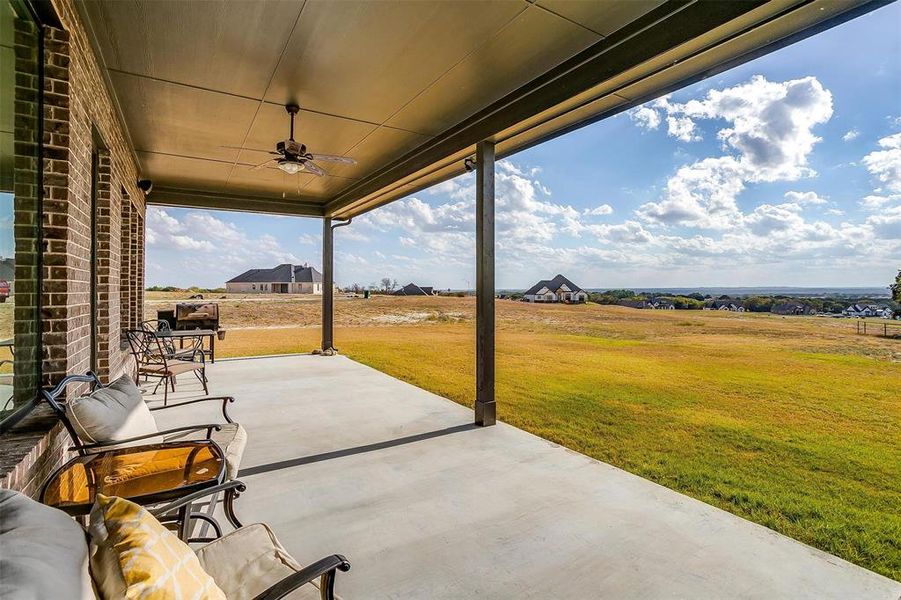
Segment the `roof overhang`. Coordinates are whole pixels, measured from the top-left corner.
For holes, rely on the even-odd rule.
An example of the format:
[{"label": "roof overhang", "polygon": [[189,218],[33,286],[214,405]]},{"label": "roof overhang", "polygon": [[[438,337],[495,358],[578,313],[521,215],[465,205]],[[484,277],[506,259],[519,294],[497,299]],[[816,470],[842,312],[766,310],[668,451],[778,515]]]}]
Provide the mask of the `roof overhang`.
[{"label": "roof overhang", "polygon": [[[814,34],[883,5],[890,0],[645,0],[630,2],[567,3],[557,0],[451,3],[383,3],[377,27],[366,3],[325,3],[309,0],[297,9],[279,3],[249,3],[239,7],[262,21],[255,30],[239,20],[250,16],[189,5],[174,15],[171,3],[79,2],[132,141],[142,173],[156,182],[148,204],[338,218],[353,217],[466,172],[464,163],[480,140],[493,140],[501,158],[610,116]],[[319,179],[307,174],[285,184],[275,169],[250,170],[287,123],[281,102],[301,100],[301,130],[315,142],[315,151],[356,157],[359,165]],[[452,18],[491,22],[454,66],[424,57],[393,70],[385,65],[409,53],[391,39],[400,36],[418,51],[450,56],[462,51]],[[259,48],[262,73],[254,72],[246,56],[216,44],[227,32],[248,48]],[[116,42],[117,25],[134,18],[149,30]],[[174,20],[199,19],[195,35],[172,33]],[[273,19],[275,12],[296,10],[292,28]],[[322,49],[311,41],[337,39],[344,43]],[[372,51],[372,36],[391,56]],[[191,62],[183,58],[193,47],[200,55]],[[334,63],[339,73],[321,69]],[[131,22],[124,31],[142,27]],[[370,71],[381,77],[369,81]]]}]

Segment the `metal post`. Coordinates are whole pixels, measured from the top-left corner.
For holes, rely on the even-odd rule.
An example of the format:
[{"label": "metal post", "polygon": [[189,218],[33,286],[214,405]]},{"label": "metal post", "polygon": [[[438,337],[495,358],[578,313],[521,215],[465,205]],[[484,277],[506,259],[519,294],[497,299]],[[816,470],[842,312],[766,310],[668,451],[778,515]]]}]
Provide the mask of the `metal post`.
[{"label": "metal post", "polygon": [[496,420],[495,387],[495,244],[494,236],[495,196],[495,146],[493,142],[484,141],[477,143],[476,160],[477,197],[476,202],[476,293],[477,299],[476,322],[476,385],[475,424],[481,426],[495,425]]},{"label": "metal post", "polygon": [[334,317],[334,302],[333,291],[334,287],[333,232],[331,217],[324,217],[323,222],[323,230],[322,239],[323,249],[322,253],[323,267],[322,313],[322,331],[321,352],[330,353],[334,351],[333,325]]}]

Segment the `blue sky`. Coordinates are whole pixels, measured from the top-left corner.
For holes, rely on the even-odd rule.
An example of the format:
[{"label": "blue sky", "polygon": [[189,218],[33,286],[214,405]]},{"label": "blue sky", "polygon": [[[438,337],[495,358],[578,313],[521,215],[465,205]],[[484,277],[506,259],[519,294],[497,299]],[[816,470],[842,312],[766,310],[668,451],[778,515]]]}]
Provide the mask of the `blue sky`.
[{"label": "blue sky", "polygon": [[[645,105],[518,154],[498,165],[498,288],[521,288],[561,271],[583,287],[726,286],[886,286],[901,263],[901,7],[896,3],[812,38]],[[336,231],[336,279],[339,285],[374,283],[383,277],[445,288],[469,288],[474,278],[474,178],[469,174],[379,209]],[[307,262],[320,266],[320,224],[318,220],[167,208],[148,211],[147,284],[217,286],[248,268]]]}]

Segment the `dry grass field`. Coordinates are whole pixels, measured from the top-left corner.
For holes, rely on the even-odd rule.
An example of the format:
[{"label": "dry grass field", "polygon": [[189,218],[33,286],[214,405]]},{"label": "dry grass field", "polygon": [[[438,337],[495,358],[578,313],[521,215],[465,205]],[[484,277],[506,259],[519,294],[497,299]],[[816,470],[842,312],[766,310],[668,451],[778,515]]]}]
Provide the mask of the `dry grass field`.
[{"label": "dry grass field", "polygon": [[[643,311],[609,306],[546,306],[498,300],[498,414],[502,420],[742,516],[891,577],[901,578],[901,340],[857,335],[850,320],[694,311]],[[474,348],[474,299],[377,297],[370,300],[340,298],[336,305],[336,346],[354,359],[466,405],[473,402]],[[318,345],[319,299],[275,297],[217,297],[228,336],[217,348],[219,356],[245,356],[310,351]],[[149,293],[147,317],[176,300],[178,294]]]}]

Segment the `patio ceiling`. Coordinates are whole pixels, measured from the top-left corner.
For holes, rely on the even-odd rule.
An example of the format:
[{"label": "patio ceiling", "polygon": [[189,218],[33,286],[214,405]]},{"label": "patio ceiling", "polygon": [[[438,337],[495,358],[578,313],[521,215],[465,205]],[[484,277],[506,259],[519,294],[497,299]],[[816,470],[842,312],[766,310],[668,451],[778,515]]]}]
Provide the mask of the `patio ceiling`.
[{"label": "patio ceiling", "polygon": [[[880,1],[787,0],[714,2],[647,0],[609,1],[550,0],[363,2],[190,2],[105,0],[79,3],[132,141],[142,176],[155,182],[149,203],[316,216],[351,217],[464,172],[463,161],[483,138],[496,142],[501,157],[729,67],[885,3]],[[287,175],[272,167],[252,170],[287,133],[288,119],[283,106],[291,101],[302,106],[296,137],[313,152],[354,157],[356,165],[323,164],[328,176]]]}]

